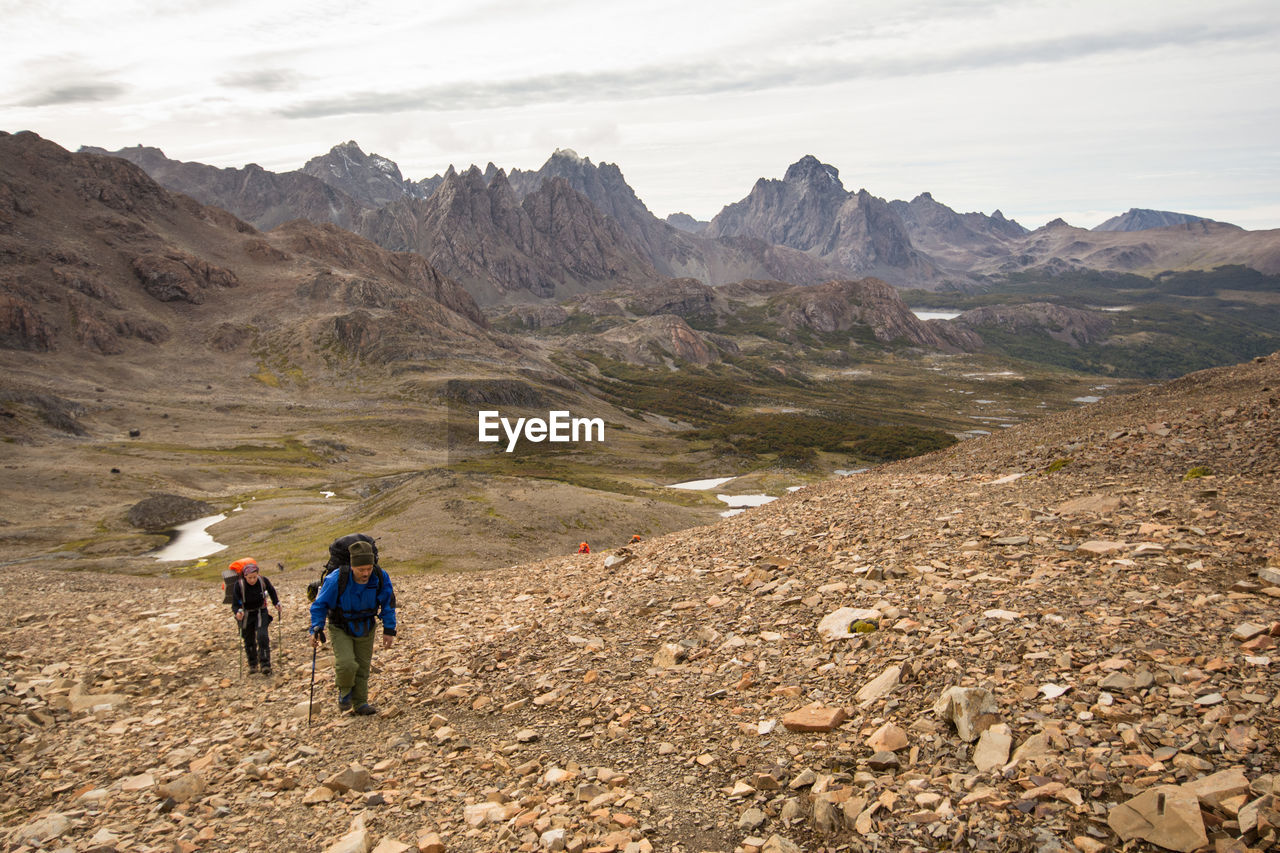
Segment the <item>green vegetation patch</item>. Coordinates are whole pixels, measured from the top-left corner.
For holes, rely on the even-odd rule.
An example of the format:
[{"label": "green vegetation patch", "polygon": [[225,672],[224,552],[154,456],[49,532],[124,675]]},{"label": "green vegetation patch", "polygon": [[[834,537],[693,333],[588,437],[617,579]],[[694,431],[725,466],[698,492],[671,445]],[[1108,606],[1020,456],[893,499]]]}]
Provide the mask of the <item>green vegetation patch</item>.
[{"label": "green vegetation patch", "polygon": [[698,429],[685,434],[686,439],[709,441],[741,454],[757,455],[778,454],[783,460],[805,462],[812,460],[815,451],[844,452],[864,459],[887,461],[912,457],[950,446],[958,441],[955,437],[942,431],[903,425],[869,425],[818,415],[784,413],[739,416],[727,423]]}]

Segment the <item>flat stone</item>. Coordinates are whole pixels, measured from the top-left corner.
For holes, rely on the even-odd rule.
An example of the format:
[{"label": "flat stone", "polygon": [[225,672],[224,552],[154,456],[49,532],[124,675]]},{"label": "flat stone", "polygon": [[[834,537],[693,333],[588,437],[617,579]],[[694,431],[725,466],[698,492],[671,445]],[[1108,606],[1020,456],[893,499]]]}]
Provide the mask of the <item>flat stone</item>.
[{"label": "flat stone", "polygon": [[415,849],[409,845],[392,838],[383,837],[370,853],[406,853],[404,852]]},{"label": "flat stone", "polygon": [[72,825],[70,819],[61,813],[52,813],[46,816],[19,827],[10,837],[11,841],[18,843],[30,843],[37,847],[43,846],[47,842],[60,837],[70,829]]},{"label": "flat stone", "polygon": [[1081,552],[1087,555],[1100,556],[1104,556],[1120,552],[1125,550],[1129,547],[1127,543],[1123,542],[1099,540],[1091,540],[1083,543],[1076,547],[1076,552]]},{"label": "flat stone", "polygon": [[305,805],[315,805],[330,802],[334,799],[335,793],[332,788],[321,785],[314,788],[303,797],[302,802]]},{"label": "flat stone", "polygon": [[843,708],[827,708],[819,706],[808,706],[785,714],[782,718],[782,723],[788,730],[806,732],[818,732],[831,731],[847,719],[847,715]]},{"label": "flat stone", "polygon": [[126,792],[133,792],[145,790],[155,785],[155,780],[151,773],[144,773],[138,775],[132,776],[125,779],[120,783],[120,790]]},{"label": "flat stone", "polygon": [[1009,728],[1006,724],[1000,723],[992,726],[980,734],[971,759],[979,771],[984,773],[1003,766],[1008,763],[1010,751],[1012,744],[1012,736]]},{"label": "flat stone", "polygon": [[372,778],[370,772],[358,764],[352,764],[343,770],[332,775],[324,781],[323,785],[340,794],[353,790],[360,792],[368,791],[372,785]]},{"label": "flat stone", "polygon": [[1069,500],[1059,505],[1055,511],[1058,516],[1067,516],[1088,513],[1100,515],[1107,515],[1123,507],[1123,501],[1119,496],[1104,494],[1096,494],[1089,496]]},{"label": "flat stone", "polygon": [[802,848],[790,840],[776,834],[767,839],[760,853],[803,853]]},{"label": "flat stone", "polygon": [[895,665],[888,668],[877,677],[860,688],[854,698],[861,704],[865,706],[888,694],[899,684],[901,675],[901,667]]},{"label": "flat stone", "polygon": [[201,774],[189,772],[157,788],[157,792],[162,797],[172,798],[175,802],[182,803],[199,798],[204,792],[206,788],[205,782]]},{"label": "flat stone", "polygon": [[347,833],[324,849],[324,853],[369,853],[372,841],[365,826],[363,816],[359,814],[353,821]]},{"label": "flat stone", "polygon": [[1181,787],[1195,795],[1201,803],[1210,808],[1219,808],[1224,800],[1247,793],[1251,784],[1240,768],[1231,768],[1185,783]]},{"label": "flat stone", "polygon": [[856,637],[861,633],[852,629],[853,623],[862,622],[877,625],[883,616],[879,610],[842,607],[833,612],[826,615],[820,621],[817,628],[820,638],[825,642],[829,642]]},{"label": "flat stone", "polygon": [[1123,841],[1139,838],[1180,853],[1188,853],[1208,844],[1198,799],[1194,793],[1179,786],[1162,785],[1151,789],[1128,801],[1112,808],[1108,814],[1108,824]]},{"label": "flat stone", "polygon": [[870,736],[865,743],[874,751],[896,752],[909,746],[908,734],[905,730],[893,723],[885,723]]},{"label": "flat stone", "polygon": [[999,609],[991,609],[984,611],[983,616],[989,619],[998,619],[1006,621],[1015,621],[1022,618],[1022,614],[1014,611]]},{"label": "flat stone", "polygon": [[1232,631],[1231,635],[1232,639],[1241,642],[1248,641],[1268,632],[1268,627],[1254,623],[1246,622],[1239,625]]}]

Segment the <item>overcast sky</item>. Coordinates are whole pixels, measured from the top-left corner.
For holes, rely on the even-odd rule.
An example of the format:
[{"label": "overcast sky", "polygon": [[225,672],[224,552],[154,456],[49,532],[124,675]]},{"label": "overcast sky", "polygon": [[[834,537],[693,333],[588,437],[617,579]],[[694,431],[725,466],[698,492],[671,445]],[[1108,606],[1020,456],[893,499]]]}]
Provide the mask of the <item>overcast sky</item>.
[{"label": "overcast sky", "polygon": [[619,166],[641,199],[659,216],[682,210],[704,220],[746,195],[758,178],[781,178],[788,165],[808,153],[838,168],[846,188],[904,200],[926,191],[958,211],[1001,211],[1032,229],[1058,216],[1086,228],[1133,206],[1193,213],[1255,229],[1280,227],[1280,2],[1269,0],[1062,0],[1036,3],[1007,0],[643,0],[448,1],[359,3],[331,0],[117,0],[0,0],[0,131],[32,130],[66,147],[150,145],[175,159],[288,171],[348,138],[397,162],[413,180],[472,163],[536,170],[558,146]]}]

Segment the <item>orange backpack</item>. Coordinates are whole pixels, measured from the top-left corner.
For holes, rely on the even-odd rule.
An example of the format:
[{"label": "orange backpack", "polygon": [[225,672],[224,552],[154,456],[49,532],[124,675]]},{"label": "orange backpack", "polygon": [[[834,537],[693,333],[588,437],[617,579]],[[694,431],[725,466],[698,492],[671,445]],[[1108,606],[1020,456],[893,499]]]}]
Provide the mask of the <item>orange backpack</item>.
[{"label": "orange backpack", "polygon": [[243,575],[244,568],[250,564],[257,566],[256,560],[252,558],[243,558],[232,563],[222,573],[222,587],[224,594],[224,604],[229,605],[233,603],[232,585]]}]

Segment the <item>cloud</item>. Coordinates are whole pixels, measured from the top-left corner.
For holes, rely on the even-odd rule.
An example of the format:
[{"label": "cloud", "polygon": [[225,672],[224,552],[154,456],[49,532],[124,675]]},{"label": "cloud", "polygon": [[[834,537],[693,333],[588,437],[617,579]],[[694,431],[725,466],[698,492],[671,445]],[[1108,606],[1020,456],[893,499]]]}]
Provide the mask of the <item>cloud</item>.
[{"label": "cloud", "polygon": [[108,82],[99,82],[95,83],[78,83],[52,86],[19,102],[22,107],[37,107],[96,102],[111,100],[126,92],[127,88],[121,84]]},{"label": "cloud", "polygon": [[376,90],[302,100],[277,111],[284,118],[300,119],[359,114],[391,114],[418,110],[439,111],[492,109],[541,103],[632,100],[661,97],[722,94],[793,87],[814,87],[855,81],[898,78],[1068,62],[1109,54],[1129,54],[1168,48],[1184,49],[1203,45],[1259,43],[1273,37],[1277,28],[1250,23],[1212,27],[1190,25],[1109,33],[1088,33],[980,46],[956,52],[823,61],[755,58],[751,63],[699,62],[596,72],[560,72],[493,82],[465,81],[410,90]]},{"label": "cloud", "polygon": [[272,92],[290,90],[298,88],[301,76],[289,69],[260,69],[252,71],[232,72],[221,76],[216,80],[221,85],[232,88],[239,88],[263,92]]}]

